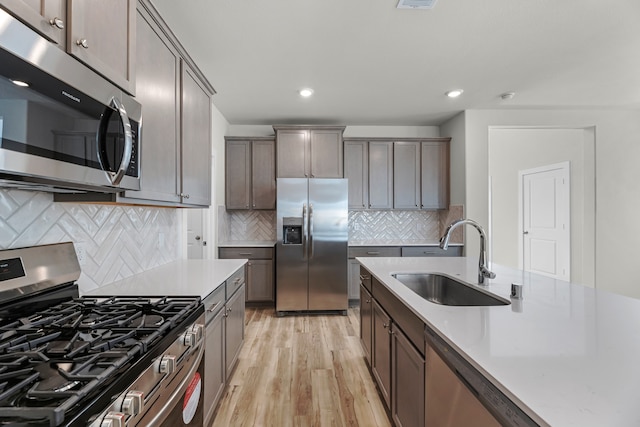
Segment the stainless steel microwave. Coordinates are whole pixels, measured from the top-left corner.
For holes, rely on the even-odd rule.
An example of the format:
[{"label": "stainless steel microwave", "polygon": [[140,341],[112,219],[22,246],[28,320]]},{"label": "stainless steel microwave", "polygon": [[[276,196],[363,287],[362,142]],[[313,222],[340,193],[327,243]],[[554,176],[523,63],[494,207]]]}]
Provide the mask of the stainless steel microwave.
[{"label": "stainless steel microwave", "polygon": [[82,64],[28,27],[4,11],[0,9],[0,188],[7,187],[59,192],[80,192],[89,191],[112,192],[140,189],[140,164],[141,106],[134,98]]}]

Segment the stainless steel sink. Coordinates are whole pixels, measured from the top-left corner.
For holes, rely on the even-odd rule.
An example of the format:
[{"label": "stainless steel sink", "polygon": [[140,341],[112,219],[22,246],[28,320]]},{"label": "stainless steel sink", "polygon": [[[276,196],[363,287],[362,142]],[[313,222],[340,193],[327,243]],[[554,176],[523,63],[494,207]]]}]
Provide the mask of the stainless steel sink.
[{"label": "stainless steel sink", "polygon": [[393,274],[394,277],[414,292],[430,302],[443,305],[456,306],[483,306],[506,305],[510,304],[509,300],[490,293],[481,289],[475,288],[463,282],[444,275],[436,274]]}]

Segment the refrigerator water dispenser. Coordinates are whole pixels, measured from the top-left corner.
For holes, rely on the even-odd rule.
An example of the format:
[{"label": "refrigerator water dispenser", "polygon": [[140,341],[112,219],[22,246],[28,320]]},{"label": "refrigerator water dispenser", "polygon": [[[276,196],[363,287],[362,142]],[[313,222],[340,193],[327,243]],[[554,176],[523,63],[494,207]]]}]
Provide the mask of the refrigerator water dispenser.
[{"label": "refrigerator water dispenser", "polygon": [[283,220],[283,244],[288,245],[302,245],[302,218],[296,217],[284,217]]}]

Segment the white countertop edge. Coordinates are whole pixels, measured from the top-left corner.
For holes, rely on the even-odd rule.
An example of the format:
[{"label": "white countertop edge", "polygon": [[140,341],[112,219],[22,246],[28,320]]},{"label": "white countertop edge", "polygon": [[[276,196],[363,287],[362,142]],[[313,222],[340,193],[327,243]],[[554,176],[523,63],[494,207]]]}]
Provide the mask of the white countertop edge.
[{"label": "white countertop edge", "polygon": [[247,240],[245,241],[227,241],[218,243],[218,248],[225,248],[246,247],[273,247],[277,244],[275,240],[259,241],[253,241]]},{"label": "white countertop edge", "polygon": [[[405,247],[418,246],[416,247],[424,246],[435,247],[439,246],[439,241],[404,241],[400,240],[394,241],[360,240],[353,240],[348,242],[348,247],[365,247],[369,246],[388,247]],[[464,243],[451,243],[448,245],[452,247],[457,246],[464,246]]]},{"label": "white countertop edge", "polygon": [[213,260],[178,260],[152,269],[112,283],[86,293],[87,296],[198,296],[203,300],[227,280],[230,276],[247,263],[248,259],[217,259]]}]

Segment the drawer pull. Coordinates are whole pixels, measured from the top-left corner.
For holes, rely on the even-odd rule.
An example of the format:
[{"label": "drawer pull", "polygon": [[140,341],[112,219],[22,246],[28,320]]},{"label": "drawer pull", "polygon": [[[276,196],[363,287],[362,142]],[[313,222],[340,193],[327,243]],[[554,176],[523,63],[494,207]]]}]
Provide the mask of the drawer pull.
[{"label": "drawer pull", "polygon": [[360,280],[364,281],[365,280],[369,280],[370,278],[370,276],[362,275],[360,275]]},{"label": "drawer pull", "polygon": [[239,255],[246,256],[250,256],[253,254],[250,252],[246,253],[239,253]]},{"label": "drawer pull", "polygon": [[213,312],[221,302],[220,301],[216,302],[209,310],[208,308],[208,312]]},{"label": "drawer pull", "polygon": [[378,255],[381,253],[378,251],[367,251],[367,254],[370,255]]}]

